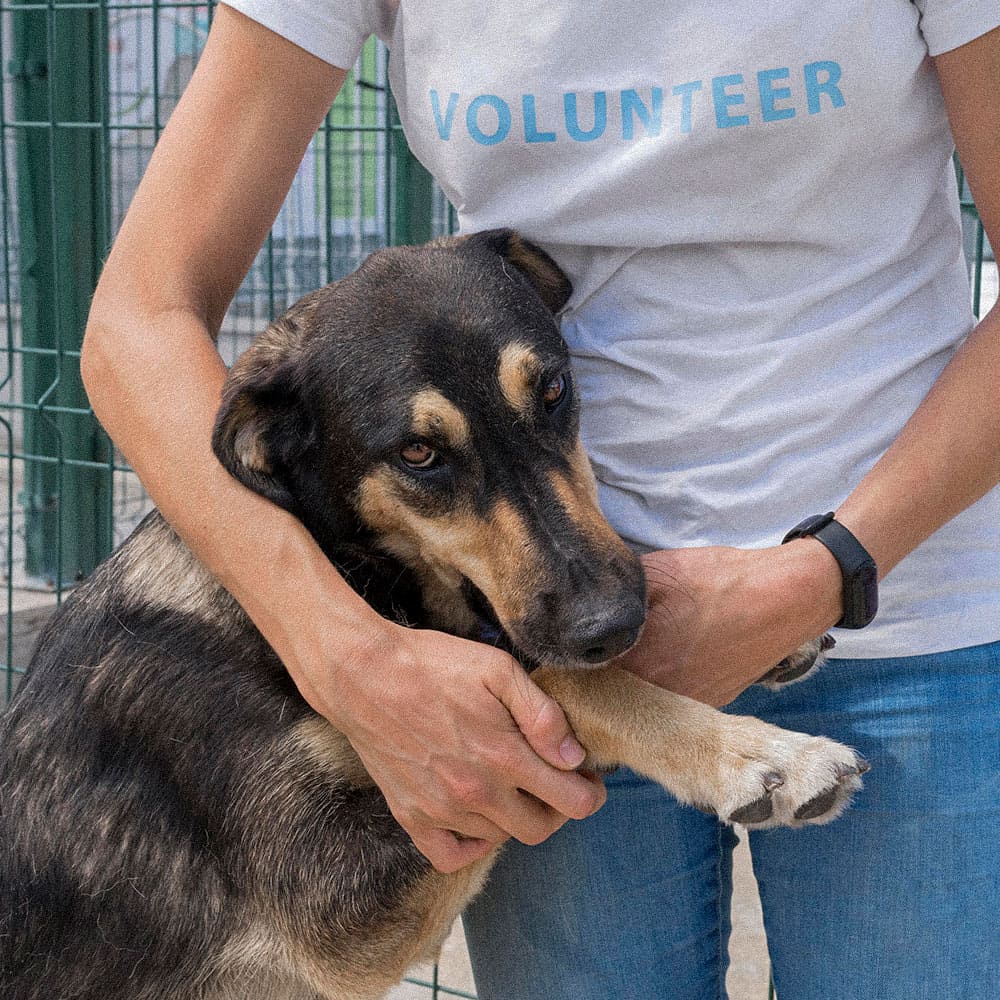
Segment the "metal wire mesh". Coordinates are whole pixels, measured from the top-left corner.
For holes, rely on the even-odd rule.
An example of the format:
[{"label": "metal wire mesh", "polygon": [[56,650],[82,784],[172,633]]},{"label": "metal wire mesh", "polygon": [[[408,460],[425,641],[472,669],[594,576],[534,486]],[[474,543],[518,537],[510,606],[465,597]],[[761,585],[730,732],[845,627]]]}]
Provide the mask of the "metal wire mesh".
[{"label": "metal wire mesh", "polygon": [[[192,73],[207,36],[213,11],[210,3],[157,0],[114,2],[0,2],[0,208],[0,319],[5,337],[0,375],[0,557],[5,584],[3,664],[0,668],[0,705],[9,698],[51,606],[115,544],[123,540],[151,506],[150,499],[94,419],[79,379],[79,352],[86,310],[103,258],[131,200],[157,140]],[[402,140],[386,82],[386,52],[374,41],[367,46],[306,155],[267,241],[228,310],[218,344],[230,364],[258,331],[303,294],[354,269],[370,251],[382,245],[430,237],[452,229],[451,213],[442,195],[427,185],[419,191],[423,224],[414,228],[413,164]],[[473,996],[444,982],[436,966],[407,988],[433,996]]]},{"label": "metal wire mesh", "polygon": [[[9,590],[50,592],[56,596],[92,568],[94,559],[67,547],[67,539],[97,535],[96,558],[125,537],[149,507],[148,498],[94,421],[78,378],[79,348],[86,308],[99,265],[133,195],[157,139],[192,72],[210,25],[210,4],[154,0],[134,3],[16,3],[0,5],[0,51],[6,71],[0,78],[0,181],[3,209],[0,309],[5,335],[4,366],[0,381],[0,436],[8,500],[0,514],[0,548]],[[350,75],[333,110],[312,143],[265,245],[234,299],[220,334],[220,350],[230,363],[265,324],[305,292],[350,271],[375,247],[411,238],[395,211],[405,151],[387,89],[385,51],[371,42]],[[449,230],[452,218],[442,195],[430,190],[426,236]],[[92,39],[90,61],[81,80],[78,64],[61,71],[67,52],[88,34]],[[77,245],[83,226],[96,231],[96,243],[84,254]],[[81,480],[87,488],[69,504],[68,482]],[[88,211],[82,213],[75,188],[87,185]],[[88,101],[65,101],[69,89],[91,93]],[[36,287],[43,277],[49,288],[43,303]],[[5,670],[18,669],[8,645]],[[88,269],[78,267],[81,256],[90,258]],[[29,297],[34,315],[25,315]],[[77,308],[61,308],[70,299]]]}]

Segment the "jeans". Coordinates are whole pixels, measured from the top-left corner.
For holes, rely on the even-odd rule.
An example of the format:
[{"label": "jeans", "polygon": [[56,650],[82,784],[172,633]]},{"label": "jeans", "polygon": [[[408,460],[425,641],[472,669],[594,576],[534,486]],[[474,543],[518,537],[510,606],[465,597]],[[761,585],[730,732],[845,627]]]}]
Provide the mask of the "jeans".
[{"label": "jeans", "polygon": [[[755,685],[726,710],[756,716],[784,727],[832,737],[857,748],[872,763],[863,789],[845,815],[825,826],[755,832],[750,837],[778,1000],[994,1000],[1000,989],[1000,642],[938,654],[882,660],[831,660],[811,679],[772,693]],[[587,821],[567,824],[540,847],[508,844],[487,885],[464,918],[480,1000],[712,1000],[725,997],[733,832],[710,817],[678,804],[657,786],[623,770],[608,778],[608,803]]]}]

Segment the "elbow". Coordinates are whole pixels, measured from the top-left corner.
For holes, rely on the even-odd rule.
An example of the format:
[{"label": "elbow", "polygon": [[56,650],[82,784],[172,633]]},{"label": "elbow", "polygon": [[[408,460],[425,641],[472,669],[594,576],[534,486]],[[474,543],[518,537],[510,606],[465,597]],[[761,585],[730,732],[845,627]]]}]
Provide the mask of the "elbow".
[{"label": "elbow", "polygon": [[92,299],[84,332],[80,360],[80,374],[90,405],[105,428],[114,436],[115,415],[126,397],[132,395],[130,387],[137,377],[137,367],[144,363],[141,331],[149,327],[149,318],[136,298],[120,292],[121,283],[106,269]]},{"label": "elbow", "polygon": [[81,349],[80,372],[84,387],[91,405],[100,420],[105,401],[112,387],[114,372],[120,368],[115,359],[120,359],[122,352],[122,338],[113,321],[101,301],[99,290],[93,300],[87,322]]}]

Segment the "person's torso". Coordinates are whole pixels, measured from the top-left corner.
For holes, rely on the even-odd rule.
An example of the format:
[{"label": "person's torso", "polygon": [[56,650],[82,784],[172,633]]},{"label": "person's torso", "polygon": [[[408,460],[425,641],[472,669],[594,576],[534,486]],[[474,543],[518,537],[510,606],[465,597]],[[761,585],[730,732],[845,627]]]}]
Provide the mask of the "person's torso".
[{"label": "person's torso", "polygon": [[[634,3],[623,9],[557,2],[458,7],[425,0],[400,0],[390,34],[392,86],[411,147],[444,187],[466,231],[511,225],[552,252],[576,288],[563,321],[584,403],[583,435],[602,486],[602,505],[620,533],[639,547],[772,544],[805,514],[835,508],[884,451],[972,325],[945,109],[910,0],[863,0],[825,7],[804,1],[754,9],[728,2]],[[846,655],[927,650],[934,629],[961,627],[969,642],[989,639],[975,621],[981,596],[956,598],[948,569],[1000,584],[1000,553],[994,496],[961,517],[906,561],[885,583],[884,609],[876,626],[847,641]]]}]

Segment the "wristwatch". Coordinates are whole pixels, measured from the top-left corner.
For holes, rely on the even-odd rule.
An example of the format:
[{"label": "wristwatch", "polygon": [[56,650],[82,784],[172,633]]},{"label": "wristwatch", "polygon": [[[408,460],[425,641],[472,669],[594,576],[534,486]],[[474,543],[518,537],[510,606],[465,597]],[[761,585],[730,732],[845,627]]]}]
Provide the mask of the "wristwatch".
[{"label": "wristwatch", "polygon": [[854,629],[863,628],[873,620],[878,610],[878,580],[876,563],[867,551],[850,531],[834,519],[834,512],[807,517],[789,531],[783,539],[782,544],[804,537],[814,537],[828,549],[839,564],[843,581],[843,615],[835,627]]}]

